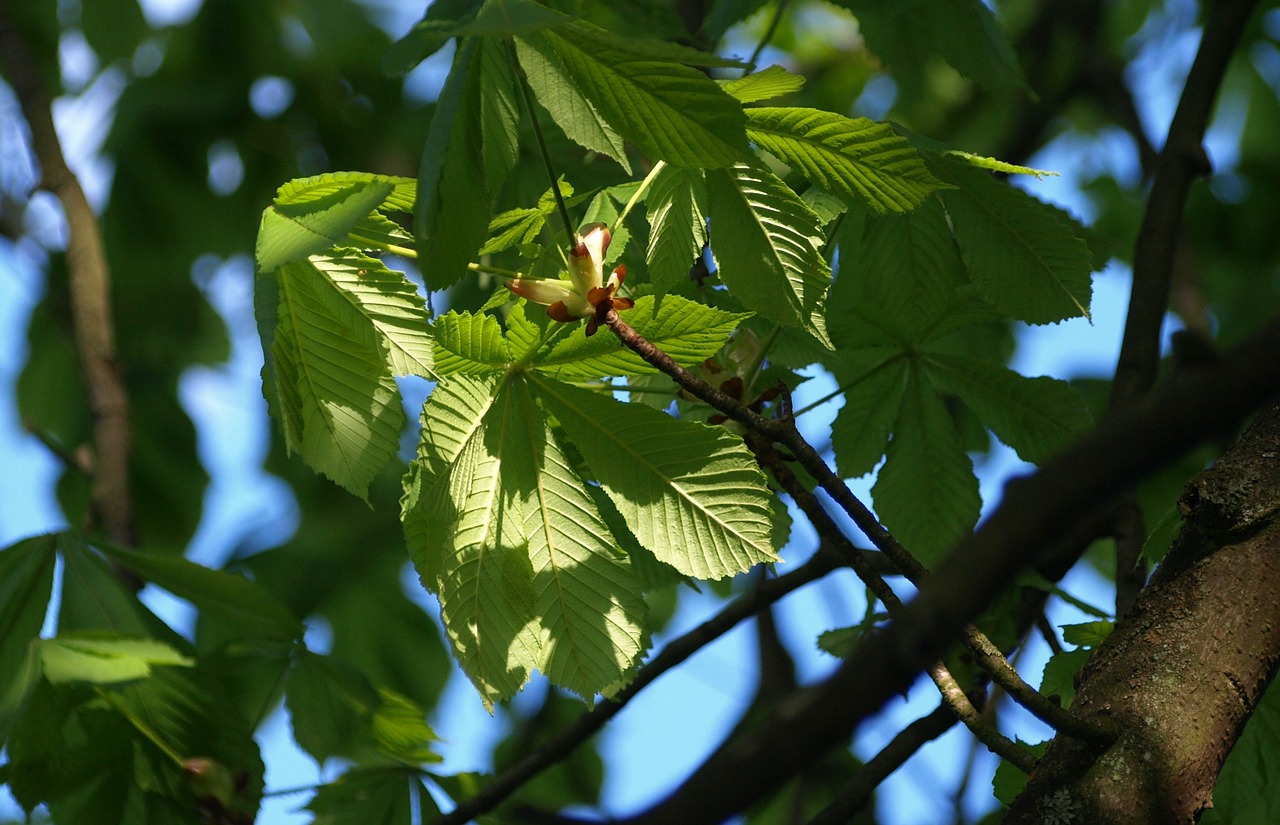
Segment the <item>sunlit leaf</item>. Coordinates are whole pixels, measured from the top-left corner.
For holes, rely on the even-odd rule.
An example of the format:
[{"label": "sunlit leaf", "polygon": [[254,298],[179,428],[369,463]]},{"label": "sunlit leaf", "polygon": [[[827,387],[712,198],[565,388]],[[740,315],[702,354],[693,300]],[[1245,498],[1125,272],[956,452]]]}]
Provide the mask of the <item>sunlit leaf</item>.
[{"label": "sunlit leaf", "polygon": [[749,310],[783,325],[803,327],[825,346],[831,346],[826,330],[825,304],[831,269],[817,248],[821,235],[817,217],[780,179],[762,167],[741,165],[725,170],[712,170],[706,173],[710,215],[712,220],[712,246],[722,279]]},{"label": "sunlit leaf", "polygon": [[822,110],[799,108],[754,108],[747,110],[747,131],[752,141],[804,174],[813,183],[856,204],[866,205],[878,214],[905,212],[915,208],[932,192],[945,186],[930,173],[919,153],[888,125],[863,118],[850,118]]},{"label": "sunlit leaf", "polygon": [[626,404],[557,382],[537,378],[532,383],[540,401],[555,415],[642,545],[682,573],[704,579],[717,579],[750,569],[756,564],[777,559],[770,536],[769,494],[757,465],[740,440],[725,430],[677,420],[642,405]]},{"label": "sunlit leaf", "polygon": [[145,678],[155,665],[190,666],[193,661],[164,643],[152,639],[76,634],[68,634],[40,641],[40,656],[42,672],[46,679],[55,684],[74,681],[82,681],[98,684],[109,684]]}]

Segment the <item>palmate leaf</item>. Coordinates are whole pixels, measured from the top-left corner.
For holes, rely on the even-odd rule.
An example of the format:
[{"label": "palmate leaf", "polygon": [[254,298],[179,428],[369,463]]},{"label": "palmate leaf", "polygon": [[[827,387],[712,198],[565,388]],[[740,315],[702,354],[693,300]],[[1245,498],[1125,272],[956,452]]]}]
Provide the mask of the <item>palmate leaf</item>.
[{"label": "palmate leaf", "polygon": [[690,269],[697,258],[702,255],[707,239],[707,195],[702,171],[664,166],[654,178],[645,202],[650,226],[650,233],[646,259],[655,291],[663,295],[688,279]]},{"label": "palmate leaf", "polygon": [[971,461],[965,452],[953,421],[941,399],[923,377],[913,371],[909,376],[885,460],[872,491],[876,511],[887,528],[926,565],[932,564],[957,539],[972,528],[980,514],[981,500]]},{"label": "palmate leaf", "polygon": [[712,246],[722,279],[747,308],[782,325],[802,327],[830,349],[831,345],[826,331],[825,302],[830,280],[830,268],[816,245],[821,236],[817,216],[781,180],[761,166],[738,165],[731,169],[707,171],[706,177],[713,231]]},{"label": "palmate leaf", "polygon": [[[643,336],[685,367],[699,364],[719,351],[731,332],[750,315],[729,313],[676,296],[668,295],[659,300],[652,296],[638,298],[635,307],[621,313],[622,318]],[[600,334],[587,338],[584,325],[578,325],[536,356],[531,363],[534,369],[562,380],[591,380],[603,377],[654,374],[656,370],[636,354],[622,345],[615,336]],[[540,342],[555,323],[537,308],[521,303],[508,318],[509,330],[508,337],[514,359],[523,358]]]},{"label": "palmate leaf", "polygon": [[987,301],[1013,318],[1035,324],[1052,323],[1072,317],[1088,317],[1091,294],[1092,255],[1087,244],[1079,237],[1077,224],[1063,212],[956,159],[944,159],[932,165],[938,175],[958,188],[940,192],[970,277]]},{"label": "palmate leaf", "polygon": [[424,407],[424,431],[416,502],[406,495],[406,533],[417,536],[415,561],[426,585],[440,594],[443,618],[457,658],[487,705],[515,694],[536,667],[553,681],[588,698],[620,680],[643,652],[643,603],[626,559],[621,556],[582,484],[571,468],[519,376],[500,383],[453,377],[441,383]]},{"label": "palmate leaf", "polygon": [[7,741],[9,732],[26,702],[39,677],[38,661],[31,643],[38,638],[47,611],[54,578],[56,537],[51,534],[24,539],[0,551],[0,743]]},{"label": "palmate leaf", "polygon": [[1013,448],[1024,461],[1041,463],[1088,430],[1092,421],[1083,397],[1066,382],[1046,377],[1029,378],[987,361],[955,355],[931,354],[924,365],[930,380],[942,390],[958,395],[1004,443]]},{"label": "palmate leaf", "polygon": [[756,108],[747,110],[747,133],[752,141],[804,174],[812,183],[845,198],[852,204],[863,204],[878,214],[907,212],[919,205],[931,192],[946,186],[931,174],[920,154],[888,125],[863,118],[850,118],[821,110],[801,108]]},{"label": "palmate leaf", "polygon": [[[320,787],[305,808],[315,815],[312,825],[409,825],[440,814],[434,802],[424,786],[416,770],[401,768],[349,769],[333,782]],[[421,819],[415,819],[415,811],[421,811]]]},{"label": "palmate leaf", "polygon": [[343,245],[360,245],[352,236],[381,237],[372,229],[381,226],[384,233],[389,229],[371,217],[379,210],[411,212],[416,194],[416,183],[411,179],[352,172],[339,172],[291,181],[280,188],[272,205],[263,212],[255,250],[255,260],[259,272],[267,273],[287,263],[304,260],[310,255]]},{"label": "palmate leaf", "polygon": [[[907,361],[894,357],[893,351],[889,350],[880,358],[874,358],[856,368],[851,364],[835,374],[844,392],[844,404],[832,424],[831,441],[838,471],[843,478],[859,477],[871,472],[885,453],[893,426],[898,417],[909,371]],[[850,362],[856,360],[846,356],[844,360]]]},{"label": "palmate leaf", "polygon": [[536,95],[571,139],[609,155],[630,171],[621,140],[630,140],[652,158],[687,167],[724,167],[749,157],[743,126],[744,118],[740,104],[700,71],[623,48],[603,31],[583,21],[555,29],[517,37],[518,55]]},{"label": "palmate leaf", "polygon": [[770,534],[770,495],[758,467],[740,439],[725,430],[678,420],[642,405],[625,404],[567,385],[534,376],[530,381],[539,400],[558,420],[641,544],[681,572],[701,579],[718,579],[744,571],[759,563],[777,560]]},{"label": "palmate leaf", "polygon": [[[877,216],[851,209],[839,231],[841,260],[846,264],[830,295],[829,314],[833,318],[857,314],[910,340],[918,341],[961,301],[956,289],[965,281],[964,266],[941,204],[935,197],[908,214]],[[843,347],[851,332],[849,323],[836,325],[835,342]],[[875,306],[874,318],[857,311],[869,303]]]},{"label": "palmate leaf", "polygon": [[403,416],[399,392],[386,365],[383,344],[372,321],[360,313],[347,292],[340,289],[311,261],[286,264],[277,270],[279,287],[278,318],[271,353],[287,449],[299,452],[310,466],[363,499],[370,482],[396,453]]}]

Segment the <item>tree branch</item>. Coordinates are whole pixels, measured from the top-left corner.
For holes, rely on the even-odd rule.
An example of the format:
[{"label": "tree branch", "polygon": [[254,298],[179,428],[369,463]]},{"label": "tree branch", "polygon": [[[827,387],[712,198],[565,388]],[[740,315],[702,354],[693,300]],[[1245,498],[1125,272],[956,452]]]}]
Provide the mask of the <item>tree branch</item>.
[{"label": "tree branch", "polygon": [[1160,330],[1169,302],[1175,255],[1185,204],[1193,180],[1212,171],[1202,144],[1208,122],[1229,61],[1257,4],[1257,0],[1217,0],[1211,3],[1201,42],[1156,165],[1147,207],[1135,246],[1132,291],[1121,350],[1114,379],[1111,407],[1124,406],[1148,391],[1155,381],[1160,354]]},{"label": "tree branch", "polygon": [[1161,389],[1109,417],[1090,435],[1044,465],[1036,474],[1009,483],[1002,505],[939,565],[901,615],[880,632],[868,636],[831,678],[791,694],[758,730],[717,750],[674,794],[628,823],[716,823],[758,800],[850,736],[855,726],[912,683],[923,667],[936,660],[955,642],[965,624],[974,621],[1035,557],[1078,517],[1225,427],[1233,425],[1280,389],[1280,320],[1275,320],[1232,350],[1216,369],[1190,369],[1169,379]]},{"label": "tree branch", "polygon": [[35,59],[4,3],[0,0],[0,66],[14,91],[30,130],[32,147],[41,171],[40,186],[54,194],[61,202],[68,227],[67,262],[74,333],[93,421],[94,447],[90,517],[111,542],[131,546],[137,544],[129,479],[130,431],[128,405],[115,344],[110,292],[110,276],[98,223],[76,177],[67,166],[52,118],[52,98],[40,75]]},{"label": "tree branch", "polygon": [[1190,823],[1208,803],[1220,768],[1280,661],[1280,641],[1273,629],[1280,621],[1280,521],[1280,470],[1274,458],[1280,447],[1280,405],[1262,414],[1238,444],[1210,469],[1189,483],[1179,505],[1187,521],[1153,581],[1082,672],[1074,707],[1083,714],[1107,714],[1122,722],[1126,734],[1102,753],[1062,739],[1054,742],[1025,791],[1013,805],[1006,823],[1043,823],[1049,811],[1069,805],[1078,822]]}]

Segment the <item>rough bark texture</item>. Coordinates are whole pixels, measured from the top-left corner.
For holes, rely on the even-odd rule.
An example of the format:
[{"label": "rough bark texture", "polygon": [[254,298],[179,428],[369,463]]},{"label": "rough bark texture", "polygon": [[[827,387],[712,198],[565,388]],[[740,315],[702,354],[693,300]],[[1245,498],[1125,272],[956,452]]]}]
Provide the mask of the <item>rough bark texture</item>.
[{"label": "rough bark texture", "polygon": [[1082,671],[1074,709],[1083,716],[1106,715],[1119,722],[1124,732],[1115,745],[1100,751],[1064,736],[1054,741],[1005,823],[1191,823],[1210,800],[1217,774],[1280,661],[1280,449],[1280,406],[1272,405],[1216,465],[1190,482],[1179,504],[1186,522],[1166,561],[1132,609]]}]

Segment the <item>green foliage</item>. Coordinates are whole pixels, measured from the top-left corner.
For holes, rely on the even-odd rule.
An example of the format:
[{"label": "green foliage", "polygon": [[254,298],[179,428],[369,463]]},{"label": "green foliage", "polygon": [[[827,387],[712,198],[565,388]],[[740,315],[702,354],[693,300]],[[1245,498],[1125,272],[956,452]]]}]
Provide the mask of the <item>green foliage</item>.
[{"label": "green foliage", "polygon": [[1280,785],[1277,781],[1280,766],[1273,745],[1280,733],[1280,691],[1272,684],[1254,710],[1243,733],[1231,751],[1214,786],[1213,804],[1203,812],[1201,821],[1207,825],[1224,825],[1228,823],[1250,825],[1272,822],[1280,812]]},{"label": "green foliage", "polygon": [[[78,456],[94,440],[59,250],[51,250],[47,295],[28,325],[29,355],[17,388],[21,418],[70,457],[59,496],[72,531],[17,541],[0,555],[0,774],[24,808],[45,804],[58,821],[197,823],[209,807],[246,816],[257,809],[264,779],[253,730],[284,700],[298,744],[319,763],[352,765],[306,804],[318,823],[410,823],[439,814],[428,788],[465,800],[481,778],[426,773],[439,758],[430,725],[453,656],[491,711],[540,673],[556,687],[532,716],[510,709],[511,731],[494,760],[499,772],[572,721],[581,700],[614,695],[632,679],[685,584],[722,595],[744,591],[744,572],[792,558],[790,517],[736,424],[694,399],[600,323],[561,322],[493,281],[570,278],[557,191],[574,222],[610,225],[603,274],[626,267],[618,316],[671,361],[771,418],[783,414],[784,389],[823,369],[838,382],[828,458],[843,478],[872,475],[876,516],[918,559],[930,565],[973,528],[982,506],[974,465],[993,435],[1030,463],[1047,462],[1093,423],[1077,385],[1009,370],[1014,322],[1041,325],[1090,316],[1098,251],[1134,230],[1142,188],[1107,174],[1086,185],[1100,218],[1093,229],[1000,178],[1049,174],[1028,166],[1040,133],[1096,134],[1104,101],[1070,69],[1084,51],[1095,68],[1141,50],[1149,3],[1103,10],[1088,41],[1038,44],[1032,4],[929,0],[820,4],[704,3],[704,20],[684,19],[663,1],[440,0],[394,45],[361,5],[339,0],[268,7],[207,0],[191,22],[154,32],[133,1],[14,8],[56,95],[82,92],[58,75],[57,43],[82,41],[123,88],[105,144],[115,169],[102,213],[127,392],[135,409],[132,473],[141,549],[102,542]],[[224,327],[187,273],[247,250],[256,220],[254,308],[264,352],[263,391],[280,434],[264,467],[295,492],[298,532],[286,540],[243,524],[220,570],[184,559],[207,492],[194,428],[177,399],[180,378],[229,355]],[[1230,340],[1276,308],[1268,283],[1275,177],[1269,167],[1280,110],[1257,66],[1240,66],[1235,89],[1250,89],[1236,204],[1209,187],[1194,199],[1187,233],[1205,247],[1203,311]],[[1272,821],[1269,697],[1227,766],[1209,820]],[[548,810],[598,802],[605,768],[595,750],[579,748],[565,767],[543,774],[518,799]],[[753,823],[814,815],[856,767],[845,752],[749,813]],[[1071,649],[1047,663],[1041,689],[1071,703],[1077,671],[1111,625],[1102,621],[1064,629]],[[1153,524],[1145,554],[1159,557],[1173,530],[1179,471],[1141,491]],[[423,106],[396,79],[453,41],[456,47],[436,100]],[[189,604],[199,616],[192,629],[169,627],[128,584],[131,575]],[[732,59],[722,34],[769,38],[795,72]],[[884,617],[871,599],[862,624],[823,632],[818,648],[843,657]],[[444,634],[402,587],[405,542],[420,582],[438,598]],[[256,83],[287,78],[292,101],[270,116],[254,109]],[[209,191],[217,149],[237,157],[244,179],[232,192]],[[810,15],[828,15],[855,37],[813,38],[803,26]],[[303,645],[304,617],[333,629],[324,655]],[[1010,800],[1023,780],[1005,764],[996,776],[996,798]],[[1032,81],[1052,127],[1030,119]],[[413,430],[403,401],[429,392]],[[1024,578],[1022,585],[1064,595],[1047,581]]]}]

